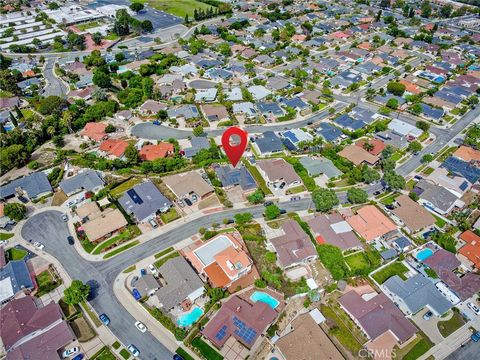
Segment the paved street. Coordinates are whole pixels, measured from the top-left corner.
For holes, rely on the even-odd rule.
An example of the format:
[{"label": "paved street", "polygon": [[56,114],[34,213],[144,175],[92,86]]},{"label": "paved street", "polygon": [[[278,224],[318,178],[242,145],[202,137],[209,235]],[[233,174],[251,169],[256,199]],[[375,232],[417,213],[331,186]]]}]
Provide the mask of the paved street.
[{"label": "paved street", "polygon": [[61,97],[65,97],[68,91],[67,86],[55,75],[54,70],[56,59],[52,58],[46,60],[45,65],[44,75],[47,82],[42,95],[46,97],[52,95],[60,96]]},{"label": "paved street", "polygon": [[467,344],[462,347],[459,348],[447,357],[446,356],[445,360],[469,360],[478,359],[480,352],[480,342],[476,342],[470,341]]}]

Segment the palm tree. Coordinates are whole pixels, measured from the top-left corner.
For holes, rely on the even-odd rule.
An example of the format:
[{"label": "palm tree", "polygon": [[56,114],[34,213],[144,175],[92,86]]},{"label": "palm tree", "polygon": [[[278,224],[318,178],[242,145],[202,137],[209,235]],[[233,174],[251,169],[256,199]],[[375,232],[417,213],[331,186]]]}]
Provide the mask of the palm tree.
[{"label": "palm tree", "polygon": [[63,125],[68,128],[69,133],[72,133],[71,122],[73,118],[71,111],[67,110],[63,113],[61,121]]},{"label": "palm tree", "polygon": [[363,145],[363,149],[369,152],[373,150],[374,149],[374,145],[368,142],[365,142]]}]

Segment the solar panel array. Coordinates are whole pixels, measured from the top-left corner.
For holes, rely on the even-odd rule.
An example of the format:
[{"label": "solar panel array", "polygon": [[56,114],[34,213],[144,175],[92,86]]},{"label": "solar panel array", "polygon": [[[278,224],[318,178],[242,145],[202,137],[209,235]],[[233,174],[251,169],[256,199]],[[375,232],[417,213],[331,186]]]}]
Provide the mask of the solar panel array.
[{"label": "solar panel array", "polygon": [[222,341],[225,336],[226,336],[227,332],[226,333],[227,326],[225,325],[223,326],[222,326],[215,336],[215,337],[218,341]]},{"label": "solar panel array", "polygon": [[238,327],[237,328],[234,333],[246,342],[246,343],[251,344],[256,337],[257,333],[253,328],[247,326],[245,323],[235,316],[233,319],[234,326]]},{"label": "solar panel array", "polygon": [[128,196],[129,195],[133,202],[139,205],[143,203],[143,201],[134,189],[131,189],[127,191]]}]

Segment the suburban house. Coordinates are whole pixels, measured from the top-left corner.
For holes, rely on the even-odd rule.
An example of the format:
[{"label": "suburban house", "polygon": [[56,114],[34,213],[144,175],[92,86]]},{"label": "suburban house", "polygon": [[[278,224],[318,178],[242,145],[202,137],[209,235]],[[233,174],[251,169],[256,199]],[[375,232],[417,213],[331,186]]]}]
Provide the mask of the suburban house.
[{"label": "suburban house", "polygon": [[374,165],[378,162],[379,156],[374,155],[363,148],[354,144],[352,144],[347,146],[337,154],[340,156],[345,158],[350,161],[355,165],[358,166],[363,164]]},{"label": "suburban house", "polygon": [[301,179],[295,171],[292,165],[287,162],[283,159],[267,159],[263,160],[258,160],[257,162],[258,168],[262,176],[266,181],[268,186],[276,188],[280,186],[283,182],[286,189],[301,185],[302,183]]},{"label": "suburban house", "polygon": [[268,131],[264,133],[263,132],[263,136],[255,137],[252,141],[254,149],[263,156],[270,156],[277,153],[282,152],[284,149],[283,144],[279,137],[272,131]]},{"label": "suburban house", "polygon": [[86,124],[84,128],[80,134],[85,138],[89,139],[96,142],[100,142],[108,137],[106,132],[105,131],[105,130],[107,126],[105,123],[97,122],[90,122]]},{"label": "suburban house", "polygon": [[233,296],[223,303],[221,308],[207,324],[202,331],[203,336],[211,342],[216,347],[221,349],[231,336],[233,337],[244,346],[251,349],[260,336],[274,321],[279,314],[267,304],[263,302],[259,301],[252,304],[237,296]]},{"label": "suburban house", "polygon": [[61,309],[59,305],[53,302],[43,307],[38,307],[32,296],[26,296],[21,298],[13,300],[3,307],[0,316],[0,329],[1,339],[6,352],[6,359],[11,360],[29,359],[33,360],[54,359],[61,359],[59,351],[66,346],[75,340],[75,336],[64,317]]},{"label": "suburban house", "polygon": [[229,115],[227,110],[224,105],[218,104],[204,104],[200,106],[202,112],[205,118],[209,121],[224,121],[229,120]]},{"label": "suburban house", "polygon": [[295,220],[288,220],[282,224],[283,235],[268,240],[273,246],[277,254],[278,262],[280,267],[285,268],[312,261],[318,257],[317,251],[311,241],[310,238]]},{"label": "suburban house", "polygon": [[338,169],[335,166],[331,160],[323,157],[315,157],[305,156],[300,158],[300,162],[307,171],[310,176],[315,177],[319,175],[323,175],[327,180],[341,176],[342,172]]},{"label": "suburban house", "polygon": [[5,254],[3,250],[3,246],[1,246],[0,254],[1,258],[0,263],[2,266],[0,269],[0,304],[5,303],[19,294],[29,294],[35,287],[25,260],[11,260],[6,264],[1,264],[5,262]]},{"label": "suburban house", "polygon": [[256,189],[257,185],[251,174],[245,166],[241,166],[238,168],[234,168],[232,165],[216,166],[215,171],[217,178],[221,181],[223,188],[231,188],[239,185],[244,192]]},{"label": "suburban house", "polygon": [[16,196],[28,196],[29,200],[34,200],[39,199],[51,193],[53,190],[48,180],[47,175],[43,172],[37,172],[12,181],[0,187],[0,200],[3,200],[15,197]]},{"label": "suburban house", "polygon": [[183,149],[186,158],[190,159],[192,158],[202,150],[204,149],[208,149],[210,146],[209,140],[205,137],[194,137],[190,139],[190,147],[187,147]]},{"label": "suburban house", "polygon": [[151,274],[146,274],[136,278],[134,276],[131,283],[132,287],[138,290],[142,298],[154,295],[157,290],[161,288],[161,283]]},{"label": "suburban house", "polygon": [[456,206],[463,207],[464,203],[454,194],[450,191],[441,186],[439,186],[423,179],[416,183],[413,190],[419,197],[419,203],[423,204],[427,209],[430,209],[442,215],[445,215],[451,212],[452,209]]},{"label": "suburban house", "polygon": [[440,316],[446,313],[453,305],[444,297],[433,283],[421,274],[417,274],[404,280],[397,275],[392,276],[383,283],[383,287],[386,289],[386,293],[397,303],[402,311],[408,315],[416,313],[426,307],[433,312],[436,316]]},{"label": "suburban house", "polygon": [[375,156],[379,156],[381,153],[386,147],[386,145],[382,140],[378,139],[372,139],[367,141],[363,139],[356,142],[355,145],[363,149],[368,151],[371,154]]},{"label": "suburban house", "polygon": [[161,110],[167,109],[167,105],[164,103],[149,99],[142,104],[139,109],[140,114],[144,116],[155,115]]},{"label": "suburban house", "polygon": [[172,202],[162,194],[152,181],[148,181],[137,185],[126,191],[122,197],[118,201],[127,214],[134,216],[137,222],[144,222],[156,217],[157,213],[167,212],[172,206]]},{"label": "suburban house", "polygon": [[463,264],[466,264],[468,268],[472,269],[480,269],[480,237],[471,230],[467,230],[462,233],[459,237],[459,239],[465,242],[465,245],[461,247],[458,251],[459,257]]},{"label": "suburban house", "polygon": [[391,335],[397,343],[404,343],[417,333],[417,328],[411,323],[397,307],[384,293],[380,293],[368,299],[364,296],[362,296],[354,290],[351,290],[338,299],[338,303],[367,336],[372,341],[387,333]]},{"label": "suburban house", "polygon": [[110,158],[122,158],[129,144],[126,140],[118,139],[107,139],[101,143],[98,149],[101,155],[106,156]]},{"label": "suburban house", "polygon": [[361,247],[361,243],[350,226],[339,213],[333,211],[333,213],[316,216],[309,220],[307,222],[313,233],[317,242],[321,244],[327,243],[338,247],[343,251]]},{"label": "suburban house", "polygon": [[397,230],[397,226],[374,205],[367,205],[357,210],[357,214],[347,218],[346,220],[351,227],[362,237],[368,242],[381,238],[389,233]]},{"label": "suburban house", "polygon": [[168,311],[178,306],[183,305],[182,307],[190,307],[195,301],[195,300],[203,295],[205,290],[203,282],[183,257],[179,256],[169,260],[158,268],[159,278],[162,283],[161,287],[155,294],[159,301],[162,308]]},{"label": "suburban house", "polygon": [[103,211],[102,212],[95,202],[87,203],[81,206],[76,210],[78,215],[82,220],[82,225],[76,230],[79,232],[84,232],[90,242],[100,242],[111,236],[112,234],[122,230],[128,223],[119,209],[108,208]]},{"label": "suburban house", "polygon": [[432,226],[435,224],[436,220],[431,213],[422,206],[413,200],[407,195],[402,194],[395,199],[396,208],[392,210],[393,214],[401,220],[407,230],[411,233],[415,233],[421,230]]},{"label": "suburban house", "polygon": [[250,257],[243,244],[239,234],[235,233],[228,233],[226,234],[220,234],[205,242],[198,242],[188,247],[183,250],[185,258],[189,261],[199,274],[213,286],[223,288],[230,287],[235,284],[238,280],[250,273],[253,268],[253,262]]},{"label": "suburban house", "polygon": [[174,145],[170,143],[166,142],[161,142],[157,144],[149,144],[145,145],[140,149],[139,154],[140,158],[144,161],[152,161],[157,159],[166,157],[174,154]]},{"label": "suburban house", "polygon": [[280,351],[285,359],[293,359],[316,360],[320,353],[322,358],[331,360],[344,358],[343,356],[323,330],[319,325],[319,321],[325,321],[318,309],[299,315],[290,323],[290,331],[279,338],[275,343],[276,350]]},{"label": "suburban house", "polygon": [[78,193],[82,191],[96,193],[101,190],[104,186],[104,182],[101,176],[97,171],[90,169],[83,169],[75,175],[71,177],[60,182],[59,186],[66,195],[69,196]]},{"label": "suburban house", "polygon": [[162,179],[166,186],[173,192],[175,196],[179,199],[192,194],[196,194],[200,199],[204,199],[214,192],[213,188],[210,184],[206,182],[198,172],[194,171],[191,171],[186,173],[181,173],[173,175],[167,176]]}]

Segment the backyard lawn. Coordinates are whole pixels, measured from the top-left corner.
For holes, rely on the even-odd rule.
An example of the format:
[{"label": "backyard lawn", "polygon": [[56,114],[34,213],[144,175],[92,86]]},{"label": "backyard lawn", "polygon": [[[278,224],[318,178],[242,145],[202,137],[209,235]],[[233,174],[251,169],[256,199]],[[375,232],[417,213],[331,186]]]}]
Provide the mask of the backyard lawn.
[{"label": "backyard lawn", "polygon": [[393,193],[384,198],[383,197],[381,201],[380,199],[380,203],[384,205],[390,205],[394,203],[395,198],[401,195],[400,193]]},{"label": "backyard lawn", "polygon": [[159,10],[164,11],[182,18],[187,14],[191,17],[193,17],[194,11],[196,9],[201,9],[206,10],[213,6],[194,0],[174,0],[176,1],[168,0],[135,0],[135,2],[148,3],[152,7]]},{"label": "backyard lawn", "polygon": [[345,257],[345,261],[353,273],[354,272],[360,270],[366,270],[370,268],[370,263],[363,252],[358,252],[351,255]]},{"label": "backyard lawn", "polygon": [[114,197],[118,198],[119,197],[126,191],[130,189],[132,187],[136,185],[141,182],[141,178],[135,177],[134,177],[120,184],[111,190],[110,194]]},{"label": "backyard lawn", "polygon": [[459,312],[455,311],[454,311],[452,317],[448,320],[443,321],[439,321],[437,324],[438,329],[442,336],[445,338],[447,337],[458,329],[466,323],[465,319],[463,317]]},{"label": "backyard lawn", "polygon": [[267,186],[265,181],[261,175],[258,169],[250,164],[247,160],[242,160],[242,161],[248,170],[251,174],[258,186],[263,192],[265,195],[272,194],[272,192]]},{"label": "backyard lawn", "polygon": [[[415,360],[428,351],[433,345],[430,341],[424,338],[420,338],[422,339],[416,343],[403,357],[402,360]],[[398,352],[397,355],[398,357]]]},{"label": "backyard lawn", "polygon": [[224,358],[218,352],[205,342],[199,337],[193,339],[191,345],[195,348],[203,355],[203,357],[209,360],[221,360]]},{"label": "backyard lawn", "polygon": [[446,221],[440,217],[435,215],[436,214],[432,214],[436,220],[435,225],[439,227],[440,228],[442,228],[446,225]]},{"label": "backyard lawn", "polygon": [[399,262],[395,262],[390,265],[380,270],[372,275],[373,279],[379,283],[379,284],[383,284],[387,279],[395,275],[399,275],[403,280],[407,280],[404,274],[408,272],[408,269],[403,263]]},{"label": "backyard lawn", "polygon": [[27,255],[27,251],[22,249],[12,248],[10,249],[8,249],[6,253],[7,253],[8,259],[13,260],[21,260]]}]

